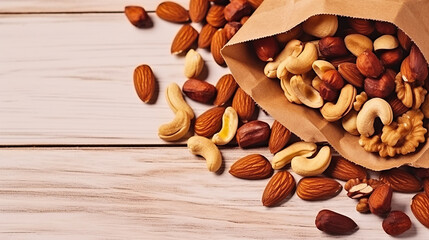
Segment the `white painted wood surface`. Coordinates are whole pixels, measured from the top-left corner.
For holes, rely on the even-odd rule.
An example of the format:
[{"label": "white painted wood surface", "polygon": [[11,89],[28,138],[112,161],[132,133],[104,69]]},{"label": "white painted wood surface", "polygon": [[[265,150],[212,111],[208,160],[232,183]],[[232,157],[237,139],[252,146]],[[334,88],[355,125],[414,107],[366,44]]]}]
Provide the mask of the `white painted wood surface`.
[{"label": "white painted wood surface", "polygon": [[[222,151],[225,162],[225,171],[219,175],[209,172],[203,159],[190,154],[187,149],[170,147],[166,152],[165,148],[105,149],[3,149],[0,153],[0,239],[181,239],[326,239],[331,237],[318,230],[314,225],[315,216],[320,209],[327,208],[347,215],[355,220],[360,229],[352,235],[343,237],[345,239],[389,239],[382,229],[381,224],[382,219],[372,214],[360,214],[354,210],[356,201],[348,198],[344,190],[336,197],[327,201],[307,202],[300,199],[295,195],[278,207],[272,208],[263,207],[260,198],[268,180],[249,181],[235,178],[228,173],[229,168],[235,160],[247,154],[258,152],[270,157],[266,149],[245,150],[233,149]],[[413,194],[404,194],[394,193],[392,209],[405,211],[412,220],[413,226],[403,237],[410,239],[426,239],[428,230],[416,220],[410,211],[409,203]]]}]

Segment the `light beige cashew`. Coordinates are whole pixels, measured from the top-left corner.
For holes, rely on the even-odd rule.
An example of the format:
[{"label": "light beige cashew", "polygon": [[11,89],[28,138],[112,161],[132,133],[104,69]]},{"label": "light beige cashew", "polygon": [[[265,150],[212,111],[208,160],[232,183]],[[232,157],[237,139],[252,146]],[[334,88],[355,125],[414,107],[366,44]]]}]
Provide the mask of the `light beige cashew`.
[{"label": "light beige cashew", "polygon": [[392,123],[393,119],[393,112],[390,104],[381,98],[372,98],[365,103],[362,108],[358,114],[357,119],[357,129],[360,134],[366,137],[369,137],[373,135],[375,131],[374,128],[374,121],[378,116],[384,125],[388,125]]},{"label": "light beige cashew", "polygon": [[397,48],[399,45],[398,39],[395,37],[391,35],[382,35],[374,41],[373,45],[374,51],[381,50],[389,50]]},{"label": "light beige cashew", "polygon": [[327,15],[319,15],[313,16],[308,19],[302,24],[304,32],[313,36],[320,38],[322,38],[335,35],[336,32],[338,28],[338,20],[337,16],[333,15],[329,15],[325,14]]},{"label": "light beige cashew", "polygon": [[318,91],[311,86],[311,85],[305,83],[301,75],[296,75],[291,78],[290,82],[290,86],[293,93],[303,104],[311,108],[318,108],[322,107],[324,102]]},{"label": "light beige cashew", "polygon": [[190,49],[186,55],[185,60],[184,75],[188,78],[196,78],[202,72],[204,65],[204,61],[199,53],[193,49]]},{"label": "light beige cashew", "polygon": [[190,116],[183,110],[181,109],[177,111],[175,116],[173,120],[169,123],[161,125],[158,130],[158,136],[162,139],[166,141],[176,141],[182,138],[188,133],[191,124],[191,120]]},{"label": "light beige cashew", "polygon": [[356,122],[357,118],[357,114],[358,112],[352,109],[349,113],[342,118],[342,125],[344,129],[345,130],[349,133],[356,136],[360,135],[357,129],[357,125]]},{"label": "light beige cashew", "polygon": [[317,76],[315,77],[313,78],[315,79],[313,79],[311,84],[313,87],[314,88],[318,91],[320,92],[320,86],[322,82],[322,80]]},{"label": "light beige cashew", "polygon": [[368,99],[368,95],[364,91],[362,92],[358,95],[357,95],[355,100],[353,104],[353,106],[354,110],[358,112],[359,111],[360,111],[363,105]]},{"label": "light beige cashew", "polygon": [[328,167],[331,161],[332,156],[331,154],[331,150],[329,146],[323,146],[319,151],[316,156],[312,158],[308,158],[303,156],[298,156],[293,158],[291,162],[291,167],[294,172],[302,176],[316,176],[322,174]]},{"label": "light beige cashew", "polygon": [[298,40],[294,39],[288,42],[288,43],[282,51],[274,60],[275,61],[269,62],[267,63],[264,69],[264,73],[267,77],[272,78],[276,78],[277,76],[277,70],[282,61],[284,61],[287,57],[292,55],[294,56],[298,56],[302,51],[303,47],[303,43]]},{"label": "light beige cashew", "polygon": [[229,143],[235,136],[238,126],[238,116],[236,111],[231,107],[227,107],[224,112],[223,114],[222,121],[222,129],[212,137],[212,141],[217,145],[224,145]]},{"label": "light beige cashew", "polygon": [[346,36],[344,40],[346,47],[351,53],[357,57],[366,50],[372,51],[373,49],[373,43],[371,39],[361,34],[350,34]]},{"label": "light beige cashew", "polygon": [[317,149],[317,145],[314,143],[300,141],[302,142],[297,142],[290,145],[284,149],[275,154],[271,162],[272,168],[275,169],[280,169],[290,163],[293,158],[297,156],[310,157],[315,153]]},{"label": "light beige cashew", "polygon": [[336,103],[335,104],[330,102],[325,103],[321,110],[320,110],[322,115],[327,121],[332,122],[336,121],[340,119],[348,113],[352,108],[356,95],[356,90],[354,86],[350,84],[346,84],[341,90],[340,94]]},{"label": "light beige cashew", "polygon": [[206,159],[207,166],[208,170],[212,172],[215,172],[219,170],[222,164],[222,157],[220,152],[218,148],[210,139],[200,136],[192,136],[192,137],[188,139],[187,146],[191,153],[195,155],[199,155]]},{"label": "light beige cashew", "polygon": [[312,68],[319,78],[322,79],[323,74],[328,71],[331,70],[335,70],[335,68],[330,62],[323,60],[317,60],[313,62],[312,67]]},{"label": "light beige cashew", "polygon": [[293,92],[290,85],[290,81],[293,76],[292,74],[288,73],[288,74],[280,79],[280,84],[282,89],[283,89],[285,97],[286,97],[289,102],[298,104],[302,104],[302,103]]},{"label": "light beige cashew", "polygon": [[167,88],[166,93],[166,100],[171,109],[174,113],[181,109],[185,111],[190,117],[191,119],[194,118],[194,113],[192,109],[186,102],[183,97],[182,92],[179,86],[175,83],[171,83]]},{"label": "light beige cashew", "polygon": [[318,59],[318,54],[316,46],[312,43],[308,42],[304,45],[304,48],[301,54],[296,57],[294,56],[288,56],[284,61],[285,66],[287,71],[293,74],[303,74],[311,70],[312,68],[312,63]]}]

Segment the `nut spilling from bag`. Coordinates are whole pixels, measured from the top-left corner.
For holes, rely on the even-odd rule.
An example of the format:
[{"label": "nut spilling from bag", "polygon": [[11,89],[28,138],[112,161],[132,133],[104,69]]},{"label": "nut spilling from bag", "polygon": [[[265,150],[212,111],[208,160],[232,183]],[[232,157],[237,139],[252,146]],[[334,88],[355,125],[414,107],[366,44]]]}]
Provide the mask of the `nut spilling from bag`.
[{"label": "nut spilling from bag", "polygon": [[[269,61],[263,71],[268,78],[278,78],[285,96],[289,102],[320,110],[321,115],[329,122],[341,121],[344,130],[353,135],[360,136],[359,144],[368,152],[376,152],[382,157],[393,157],[397,155],[405,155],[416,151],[417,147],[426,140],[425,135],[427,131],[423,124],[424,117],[428,117],[428,101],[426,97],[428,85],[428,64],[422,53],[406,34],[390,23],[329,15],[316,15],[281,36],[288,35],[289,42],[278,42],[276,37],[270,37],[270,41],[257,40],[258,46],[263,43],[265,52],[261,52],[253,43],[257,57],[264,62]],[[283,48],[277,56],[272,55],[278,51],[278,46],[283,44]],[[263,53],[270,53],[269,57]]]}]

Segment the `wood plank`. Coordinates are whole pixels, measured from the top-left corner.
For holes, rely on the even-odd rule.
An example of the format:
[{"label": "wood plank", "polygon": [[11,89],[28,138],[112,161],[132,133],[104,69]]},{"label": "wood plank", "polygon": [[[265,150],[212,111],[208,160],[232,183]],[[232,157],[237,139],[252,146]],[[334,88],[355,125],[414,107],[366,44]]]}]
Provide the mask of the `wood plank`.
[{"label": "wood plank", "polygon": [[[21,12],[26,12],[24,13],[33,12],[37,13],[40,12],[89,12],[94,11],[98,12],[113,11],[123,11],[124,7],[128,5],[134,5],[143,6],[148,11],[154,11],[158,5],[163,0],[99,0],[83,1],[61,0],[54,1],[50,0],[2,0],[0,6],[0,13]],[[189,4],[189,0],[174,0],[178,3],[187,8]]]},{"label": "wood plank", "polygon": [[[344,190],[333,199],[319,202],[307,202],[300,199],[295,195],[278,207],[268,208],[262,206],[260,200],[264,188],[268,180],[248,181],[232,177],[227,171],[235,160],[250,153],[261,153],[270,158],[270,154],[264,149],[241,150],[237,149],[222,150],[226,170],[220,174],[214,174],[207,171],[204,160],[190,154],[186,148],[171,148],[75,149],[2,149],[0,153],[0,213],[0,239],[202,239],[325,239],[330,237],[315,228],[313,219],[319,210],[326,208],[348,215],[356,221],[360,229],[350,237],[357,239],[383,239],[388,238],[381,226],[382,219],[370,214],[361,214],[355,211],[356,201],[348,198]],[[417,221],[410,211],[409,202],[413,195],[394,193],[392,209],[405,211],[411,218],[414,226],[403,236],[412,239],[424,239],[428,230]],[[298,182],[299,177],[294,175]]]},{"label": "wood plank", "polygon": [[[104,14],[6,15],[0,16],[0,38],[2,42],[0,46],[0,145],[39,144],[165,144],[157,136],[157,129],[160,124],[172,121],[173,114],[165,102],[164,90],[169,83],[176,82],[181,86],[186,79],[183,74],[184,57],[171,56],[170,51],[170,44],[181,25],[166,22],[154,17],[155,27],[147,30],[137,29],[130,24],[122,13]],[[134,68],[143,63],[148,64],[152,67],[159,84],[159,95],[155,104],[147,105],[140,101],[135,92],[132,79]],[[220,76],[229,72],[227,68],[217,66],[209,52],[203,49],[198,49],[206,61],[208,72],[207,81],[215,84]],[[210,107],[187,99],[198,115]],[[261,118],[272,122],[271,118],[262,113]],[[199,29],[199,25],[194,26]]]}]

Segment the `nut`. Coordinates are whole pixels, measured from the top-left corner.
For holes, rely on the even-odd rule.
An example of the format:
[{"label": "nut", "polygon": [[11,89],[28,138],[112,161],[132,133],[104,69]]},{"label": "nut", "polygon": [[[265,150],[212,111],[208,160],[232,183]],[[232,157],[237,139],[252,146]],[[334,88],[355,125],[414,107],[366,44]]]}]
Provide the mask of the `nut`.
[{"label": "nut", "polygon": [[280,65],[286,58],[287,57],[293,55],[293,56],[297,56],[302,52],[303,48],[303,44],[301,41],[297,40],[291,40],[272,62],[268,62],[265,67],[264,70],[265,75],[270,78],[274,78],[278,77],[279,78],[283,77],[286,73],[285,71],[287,71],[285,67],[282,67],[282,71],[278,71],[278,69]]},{"label": "nut", "polygon": [[353,199],[359,199],[363,197],[368,197],[373,191],[374,190],[372,186],[371,186],[367,183],[362,182],[350,187],[347,191],[347,196]]},{"label": "nut", "polygon": [[141,28],[148,28],[153,26],[153,23],[151,19],[148,15],[144,8],[139,6],[126,6],[124,11],[126,16],[130,22],[132,24],[136,27]]},{"label": "nut", "polygon": [[350,34],[346,36],[344,40],[346,47],[351,53],[357,57],[363,53],[365,51],[373,51],[373,42],[367,37],[363,35],[359,34]]},{"label": "nut", "polygon": [[148,103],[152,100],[155,94],[156,84],[155,77],[151,68],[147,65],[139,65],[134,71],[133,79],[134,85],[136,92],[139,97],[143,102]]},{"label": "nut", "polygon": [[230,40],[238,31],[241,28],[242,24],[238,22],[230,22],[226,24],[224,28],[225,34],[228,40]]},{"label": "nut", "polygon": [[264,145],[266,144],[268,139],[269,139],[270,133],[270,126],[266,123],[262,121],[256,120],[247,123],[241,126],[237,131],[236,137],[237,141],[237,142],[241,148],[246,148]]},{"label": "nut", "polygon": [[355,101],[353,104],[353,109],[356,111],[360,111],[365,102],[368,100],[368,94],[367,96],[366,92],[362,91],[359,95],[356,96]]},{"label": "nut", "polygon": [[225,7],[221,5],[213,4],[215,5],[211,5],[206,16],[206,22],[214,27],[220,28],[218,27],[223,27],[226,23],[227,22],[224,15],[224,9]]},{"label": "nut", "polygon": [[376,29],[378,33],[383,34],[395,35],[397,31],[397,27],[393,24],[388,22],[376,21],[375,24],[375,29]]},{"label": "nut", "polygon": [[238,178],[251,180],[264,179],[269,177],[273,174],[273,170],[268,160],[263,156],[259,154],[250,154],[236,161],[231,167],[229,171],[230,174]]},{"label": "nut", "polygon": [[413,43],[412,42],[408,35],[404,33],[401,29],[398,29],[397,33],[397,37],[399,42],[401,46],[405,51],[409,52]]},{"label": "nut", "polygon": [[213,136],[212,141],[217,145],[225,145],[229,143],[234,137],[236,133],[238,126],[238,116],[235,110],[231,107],[227,107],[224,112],[222,118],[222,129],[217,133]]},{"label": "nut", "polygon": [[308,19],[302,24],[303,30],[306,33],[319,38],[325,38],[323,37],[333,36],[336,32],[338,28],[338,20],[337,16],[333,15],[315,15],[317,16],[313,16]]},{"label": "nut", "polygon": [[330,60],[331,63],[334,67],[338,68],[340,64],[347,63],[356,63],[356,57],[353,55],[349,55],[342,57],[334,58]]},{"label": "nut", "polygon": [[392,188],[387,184],[382,184],[375,189],[369,198],[369,203],[370,211],[374,214],[381,216],[383,216],[390,212],[391,208],[392,190]]},{"label": "nut", "polygon": [[[320,87],[322,83],[321,79],[317,76],[315,77],[314,77],[311,83],[311,84],[313,87],[314,88],[320,93]],[[321,94],[322,98],[324,97]],[[325,98],[324,100],[326,100]]]},{"label": "nut", "polygon": [[373,135],[375,131],[374,128],[374,120],[378,117],[384,125],[389,125],[393,120],[393,113],[392,109],[388,103],[384,99],[378,98],[372,98],[365,103],[362,108],[358,114],[357,119],[357,128],[360,134],[366,137]]},{"label": "nut", "polygon": [[421,86],[416,87],[415,85],[413,88],[412,83],[411,83],[403,81],[403,77],[401,73],[398,73],[398,74],[395,79],[395,84],[396,84],[395,88],[396,94],[397,96],[406,107],[416,109],[420,108],[420,107],[423,103],[425,101],[425,97],[427,93],[427,90]]},{"label": "nut", "polygon": [[371,98],[379,97],[380,98],[385,98],[391,94],[395,89],[395,80],[396,74],[393,70],[389,69],[387,69],[383,75],[379,78],[378,79],[370,78],[366,78],[364,82],[364,89],[368,96]]},{"label": "nut", "polygon": [[401,234],[405,232],[410,229],[412,224],[410,219],[404,212],[400,211],[393,211],[389,213],[389,214],[383,221],[382,226],[385,232],[390,235],[392,236],[396,236]]},{"label": "nut", "polygon": [[419,179],[418,180],[415,176],[408,172],[404,170],[396,168],[397,169],[392,169],[385,171],[383,171],[380,175],[380,180],[391,185],[393,191],[408,193],[412,193],[420,191],[422,188],[422,184]]},{"label": "nut", "polygon": [[320,39],[318,44],[321,55],[323,57],[329,58],[338,57],[344,56],[348,54],[348,50],[347,50],[343,39],[339,37],[326,37],[321,39]]},{"label": "nut", "polygon": [[428,65],[423,55],[416,45],[412,45],[410,53],[409,56],[405,58],[401,65],[401,69],[402,77],[405,82],[413,82],[417,81],[421,82],[425,81],[428,76]]},{"label": "nut", "polygon": [[234,78],[231,74],[226,74],[219,79],[216,85],[217,93],[214,103],[215,106],[222,106],[226,104],[231,98],[234,94],[238,86]]},{"label": "nut", "polygon": [[196,41],[198,37],[198,33],[191,25],[187,24],[183,25],[177,33],[172,43],[171,48],[171,53],[175,55],[180,54],[185,51],[189,49],[194,43]]},{"label": "nut", "polygon": [[402,48],[398,48],[394,49],[381,52],[379,56],[380,60],[385,67],[392,68],[397,68],[401,63],[403,59],[403,52]]},{"label": "nut", "polygon": [[316,217],[315,224],[318,229],[329,234],[336,235],[352,234],[358,227],[356,223],[350,218],[341,214],[326,209],[319,212]]},{"label": "nut", "polygon": [[311,86],[310,84],[306,84],[303,79],[301,75],[296,75],[291,78],[290,83],[290,88],[295,96],[305,105],[311,108],[318,108],[322,107],[324,102],[318,91]]},{"label": "nut", "polygon": [[256,9],[262,4],[263,0],[246,0],[249,2],[253,9]]},{"label": "nut", "polygon": [[374,41],[373,46],[374,44],[374,51],[383,50],[389,50],[396,49],[399,45],[398,39],[391,35],[382,35]]},{"label": "nut", "polygon": [[198,47],[201,48],[206,48],[210,47],[212,41],[213,35],[217,32],[217,28],[214,27],[209,24],[205,24],[202,28],[199,35],[198,42]]},{"label": "nut", "polygon": [[209,138],[210,138],[221,129],[222,125],[222,121],[221,121],[225,108],[223,107],[213,107],[200,115],[200,116],[196,118],[194,128],[196,134],[202,136]]},{"label": "nut", "polygon": [[181,109],[176,112],[175,118],[169,123],[161,125],[158,130],[158,136],[162,139],[166,141],[175,141],[179,140],[185,136],[188,132],[191,124],[191,120],[190,116],[183,110]]},{"label": "nut", "polygon": [[292,159],[291,163],[291,167],[294,172],[302,176],[315,176],[323,173],[328,167],[330,163],[331,159],[331,150],[329,146],[323,146],[319,151],[316,156],[312,158],[308,158],[304,156],[297,156]]},{"label": "nut", "polygon": [[222,157],[220,152],[216,145],[209,139],[201,136],[193,136],[187,140],[187,146],[191,153],[195,155],[199,155],[206,159],[207,166],[208,170],[212,172],[215,172],[219,170],[222,164]]},{"label": "nut", "polygon": [[424,225],[427,228],[429,228],[429,196],[424,193],[417,193],[412,199],[411,205],[411,209],[414,215],[420,223]]},{"label": "nut", "polygon": [[394,99],[390,99],[388,102],[390,105],[392,109],[394,117],[395,118],[402,115],[403,114],[409,110],[409,108],[404,105],[401,100],[397,98],[392,98]]},{"label": "nut", "polygon": [[181,23],[189,21],[189,16],[188,12],[185,8],[175,2],[167,1],[159,4],[156,9],[156,13],[158,17],[164,20],[177,23]]},{"label": "nut", "polygon": [[375,189],[384,184],[384,183],[378,180],[374,179],[370,179],[362,178],[364,179],[357,178],[353,178],[355,179],[350,179],[345,183],[344,188],[347,192],[348,191],[354,186],[363,183],[365,183],[372,187],[374,189]]},{"label": "nut", "polygon": [[361,213],[367,213],[371,210],[369,210],[368,198],[360,198],[358,203],[356,207],[356,210]]},{"label": "nut", "polygon": [[320,110],[322,115],[327,121],[332,122],[336,121],[340,119],[348,113],[352,108],[354,100],[356,96],[356,90],[352,85],[348,84],[342,88],[342,89],[339,96],[337,101],[335,104],[330,102],[325,103],[321,110]]},{"label": "nut", "polygon": [[204,62],[200,54],[191,48],[186,55],[185,60],[185,62],[184,73],[187,78],[197,78],[200,74],[202,71],[204,66]]},{"label": "nut", "polygon": [[192,109],[186,102],[183,97],[182,92],[179,87],[176,83],[172,83],[167,87],[166,94],[166,100],[172,111],[175,113],[179,110],[183,110],[189,115],[191,119],[194,118],[194,113]]},{"label": "nut", "polygon": [[252,119],[255,109],[255,103],[253,99],[242,89],[239,86],[235,93],[234,97],[232,101],[232,107],[236,110],[239,117],[241,121],[246,122],[247,122]]},{"label": "nut", "polygon": [[268,62],[273,61],[279,51],[279,47],[277,41],[274,37],[267,37],[265,38],[257,39],[252,42],[253,47],[258,57],[261,61]]},{"label": "nut", "polygon": [[301,199],[310,201],[325,200],[333,197],[337,195],[341,191],[342,187],[338,182],[332,179],[323,177],[303,177],[299,182],[297,186],[296,193]]},{"label": "nut", "polygon": [[271,132],[269,142],[269,149],[272,154],[274,154],[278,152],[285,147],[287,143],[288,143],[291,136],[291,131],[290,131],[284,126],[279,122],[275,120],[271,128]]},{"label": "nut", "polygon": [[291,73],[296,74],[302,74],[306,73],[312,69],[312,63],[318,59],[318,52],[316,47],[315,44],[309,42],[304,45],[304,48],[302,52],[297,57],[295,56],[289,56],[284,60],[286,69]]},{"label": "nut", "polygon": [[189,3],[189,13],[190,19],[194,22],[198,23],[203,21],[205,18],[208,10],[210,6],[210,4],[208,0],[190,0]]},{"label": "nut", "polygon": [[216,88],[211,84],[207,82],[195,79],[190,79],[186,81],[185,82],[182,88],[186,96],[198,102],[205,103],[210,103],[214,100],[213,99],[216,94]]},{"label": "nut", "polygon": [[287,171],[280,171],[273,175],[273,176],[268,183],[265,188],[262,198],[262,202],[264,206],[268,207],[272,207],[278,205],[289,195],[290,195],[295,188],[296,184],[294,177]]},{"label": "nut", "polygon": [[339,96],[339,91],[337,90],[335,90],[330,87],[325,83],[320,80],[321,82],[319,86],[319,93],[323,100],[330,102],[333,102],[337,100]]},{"label": "nut", "polygon": [[218,65],[225,65],[225,61],[220,51],[225,44],[227,43],[227,39],[224,31],[222,30],[224,29],[220,29],[214,33],[210,47],[213,58]]},{"label": "nut", "polygon": [[372,34],[373,33],[375,29],[374,22],[370,20],[353,18],[349,18],[348,21],[350,27],[358,33],[364,35],[368,36]]},{"label": "nut", "polygon": [[[302,104],[302,103],[294,93],[291,88],[290,83],[290,81],[293,76],[293,75],[288,73],[287,75],[281,78],[280,79],[280,84],[285,96],[289,102],[298,104]],[[282,63],[280,66],[281,67]]]},{"label": "nut", "polygon": [[322,77],[321,80],[329,87],[335,90],[340,90],[342,89],[344,85],[344,81],[342,77],[338,71],[336,70],[328,70],[330,71],[325,72]]},{"label": "nut", "polygon": [[235,0],[228,4],[224,9],[224,14],[225,18],[228,22],[235,21],[239,21],[242,17],[247,16],[251,14],[253,10],[251,6],[247,0]]},{"label": "nut", "polygon": [[350,179],[355,178],[364,179],[367,177],[367,173],[365,169],[362,167],[351,162],[347,160],[342,157],[337,156],[333,156],[330,165],[324,174],[333,178],[339,179],[340,180],[347,181]]},{"label": "nut", "polygon": [[359,88],[363,87],[364,77],[360,72],[357,67],[356,65],[357,64],[345,62],[347,63],[342,63],[338,65],[338,71],[341,75],[346,81],[354,86]]},{"label": "nut", "polygon": [[312,63],[312,68],[319,78],[322,79],[324,74],[328,71],[331,70],[335,70],[335,68],[330,62],[323,60],[317,60]]},{"label": "nut", "polygon": [[384,68],[380,61],[374,53],[370,51],[364,51],[363,53],[358,56],[356,61],[356,65],[358,69],[364,76],[372,78],[377,78],[384,72]]},{"label": "nut", "polygon": [[280,169],[282,168],[291,162],[293,158],[297,156],[310,157],[315,153],[317,149],[317,145],[315,143],[305,142],[297,142],[290,145],[284,149],[276,153],[273,158],[271,162],[272,168],[275,169]]}]

